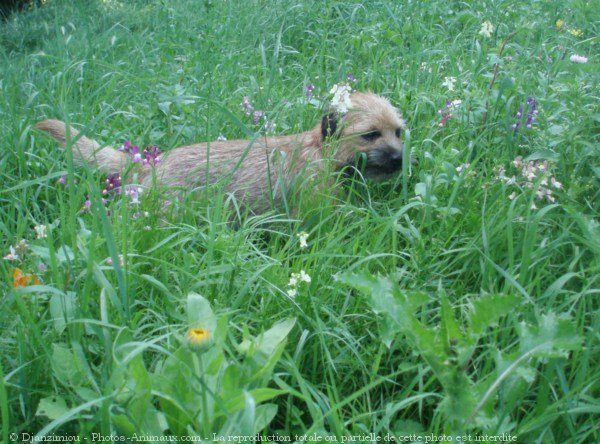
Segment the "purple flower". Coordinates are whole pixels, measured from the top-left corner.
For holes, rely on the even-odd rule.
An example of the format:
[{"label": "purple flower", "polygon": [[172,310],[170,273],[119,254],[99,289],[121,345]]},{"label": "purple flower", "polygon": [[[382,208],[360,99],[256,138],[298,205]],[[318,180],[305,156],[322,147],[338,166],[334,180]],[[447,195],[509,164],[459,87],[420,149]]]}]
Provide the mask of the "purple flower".
[{"label": "purple flower", "polygon": [[243,101],[241,104],[242,109],[247,116],[251,115],[254,109],[250,101],[250,100],[249,96],[245,96],[243,97]]},{"label": "purple flower", "polygon": [[105,182],[106,183],[105,187],[102,192],[103,196],[113,191],[119,194],[121,186],[121,177],[119,173],[112,173],[108,175],[108,176]]},{"label": "purple flower", "polygon": [[126,152],[130,152],[131,146],[131,144],[127,139],[119,149],[119,151]]},{"label": "purple flower", "polygon": [[67,181],[67,177],[66,175],[62,175],[58,180],[58,184],[63,185],[65,185]]},{"label": "purple flower", "polygon": [[260,110],[256,110],[252,115],[254,124],[258,124],[261,118],[263,118],[265,114],[264,113],[264,112]]},{"label": "purple flower", "polygon": [[523,113],[523,106],[519,106],[518,110],[515,117],[516,121],[511,127],[512,127],[512,129],[516,131],[520,126]]},{"label": "purple flower", "polygon": [[537,104],[536,99],[530,96],[527,100],[527,104],[529,110],[526,122],[526,127],[528,128],[532,128],[532,126],[538,113]]},{"label": "purple flower", "polygon": [[[537,100],[533,97],[529,95],[526,102],[527,112],[527,116],[525,124],[525,128],[532,128],[533,124],[538,113]],[[518,110],[515,117],[516,121],[511,127],[516,131],[520,128],[522,119],[524,112],[524,106],[519,106]]]},{"label": "purple flower", "polygon": [[308,100],[312,99],[314,90],[315,90],[315,85],[313,84],[307,84],[305,88],[306,97]]},{"label": "purple flower", "polygon": [[161,150],[155,145],[151,145],[153,146],[146,147],[143,152],[144,158],[142,162],[145,165],[151,164],[156,165],[160,160],[159,154],[160,156]]},{"label": "purple flower", "polygon": [[356,82],[356,80],[353,74],[351,73],[347,73],[346,77],[347,81],[352,83]]},{"label": "purple flower", "polygon": [[139,147],[136,145],[132,145],[129,141],[125,141],[122,146],[119,150],[120,151],[125,152],[130,154],[133,162],[135,163],[139,163],[142,159],[142,158],[139,152]]}]

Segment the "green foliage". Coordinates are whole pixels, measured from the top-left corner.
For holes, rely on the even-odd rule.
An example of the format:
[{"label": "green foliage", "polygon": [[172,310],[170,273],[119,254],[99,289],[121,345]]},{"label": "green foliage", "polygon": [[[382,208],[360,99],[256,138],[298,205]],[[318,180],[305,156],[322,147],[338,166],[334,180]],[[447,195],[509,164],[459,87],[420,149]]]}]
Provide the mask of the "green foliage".
[{"label": "green foliage", "polygon": [[[127,436],[138,434],[152,436],[167,434],[178,436],[197,436],[212,437],[214,432],[221,436],[239,436],[252,437],[268,426],[277,412],[277,405],[267,402],[287,392],[269,387],[273,371],[285,347],[287,337],[294,325],[295,320],[287,320],[277,323],[256,338],[247,337],[237,348],[243,351],[242,357],[232,351],[226,318],[215,316],[207,300],[198,294],[189,294],[187,300],[189,325],[196,327],[201,323],[213,338],[207,348],[199,349],[193,345],[189,336],[172,352],[162,350],[165,357],[158,360],[153,371],[148,371],[144,363],[142,352],[152,345],[133,341],[130,333],[122,330],[114,347],[115,358],[108,384],[111,402],[103,405],[110,411],[110,420],[117,432]],[[52,368],[54,379],[72,390],[83,401],[92,402],[98,398],[97,385],[86,379],[86,371],[76,353],[67,346],[54,344],[52,354]],[[53,427],[57,427],[74,415],[63,397],[51,396],[40,400],[36,415],[54,420]],[[45,433],[51,432],[54,428],[46,427]]]},{"label": "green foliage", "polygon": [[[507,404],[507,399],[511,399],[511,409],[502,411],[509,414],[520,405],[516,402],[525,398],[530,384],[534,382],[535,370],[544,359],[567,357],[570,351],[581,349],[581,341],[571,320],[557,317],[554,313],[543,314],[534,326],[522,321],[518,326],[518,344],[507,351],[501,351],[493,345],[487,345],[485,352],[495,357],[496,367],[470,374],[467,370],[480,352],[478,349],[490,333],[489,327],[493,326],[522,304],[522,299],[516,296],[484,295],[473,301],[471,309],[465,313],[460,325],[445,293],[441,292],[436,316],[424,308],[434,300],[421,292],[404,292],[388,278],[363,273],[340,276],[340,281],[353,287],[368,295],[373,310],[384,315],[382,322],[392,324],[392,332],[407,340],[407,345],[416,353],[425,360],[444,390],[444,395],[439,408],[446,424],[445,433],[460,435],[475,429],[481,429],[491,434],[496,430],[499,418],[490,416],[497,410],[495,403]],[[513,380],[523,378],[525,385],[519,385]]]},{"label": "green foliage", "polygon": [[[600,441],[599,401],[600,173],[598,94],[598,9],[594,2],[574,0],[561,2],[355,1],[179,1],[49,0],[10,16],[0,27],[0,258],[16,253],[18,260],[0,260],[0,437],[6,443],[12,433],[80,435],[187,434],[207,438],[253,433],[344,438],[387,434],[512,434],[521,442],[578,443]],[[145,190],[138,205],[121,196],[101,196],[106,177],[99,171],[79,165],[52,140],[32,128],[41,118],[65,119],[102,144],[118,147],[124,140],[165,149],[218,138],[261,140],[266,130],[239,108],[245,95],[276,124],[275,134],[292,134],[318,125],[327,93],[350,72],[356,79],[353,89],[378,91],[401,110],[407,122],[403,174],[385,183],[343,182],[334,191],[329,177],[300,177],[298,191],[282,207],[261,216],[246,213],[220,183],[194,191],[170,208],[160,187]],[[527,127],[527,97],[536,99],[538,113],[531,128]],[[546,161],[546,171],[523,175],[523,164]],[[479,33],[485,20],[495,27],[489,37]],[[513,128],[520,105],[525,107],[517,132]],[[569,61],[575,53],[590,59],[584,64]],[[311,101],[306,98],[306,85],[315,85]],[[290,284],[302,272],[311,278]],[[33,230],[46,225],[46,238]]]}]

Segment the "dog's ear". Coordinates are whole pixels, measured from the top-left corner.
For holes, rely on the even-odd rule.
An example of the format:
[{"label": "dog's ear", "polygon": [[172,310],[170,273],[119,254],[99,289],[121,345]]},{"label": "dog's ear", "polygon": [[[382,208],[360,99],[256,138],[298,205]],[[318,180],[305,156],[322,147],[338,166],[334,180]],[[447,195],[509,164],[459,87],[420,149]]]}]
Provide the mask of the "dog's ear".
[{"label": "dog's ear", "polygon": [[339,117],[337,113],[332,111],[328,113],[322,118],[321,127],[323,139],[324,140],[337,134],[338,127],[338,121]]}]

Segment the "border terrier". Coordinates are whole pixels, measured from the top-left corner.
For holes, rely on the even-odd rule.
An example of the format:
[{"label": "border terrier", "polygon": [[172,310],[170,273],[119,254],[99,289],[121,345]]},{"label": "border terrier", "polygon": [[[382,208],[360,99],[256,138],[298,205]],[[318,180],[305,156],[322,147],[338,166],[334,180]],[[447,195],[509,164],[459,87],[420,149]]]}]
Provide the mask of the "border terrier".
[{"label": "border terrier", "polygon": [[[254,213],[260,213],[279,203],[281,198],[276,188],[282,184],[285,190],[304,169],[316,171],[323,170],[329,160],[334,170],[348,172],[357,169],[365,178],[380,179],[389,177],[402,169],[403,152],[402,133],[406,125],[400,113],[385,99],[375,94],[354,92],[350,96],[349,107],[344,114],[335,111],[327,112],[319,124],[309,131],[293,135],[269,137],[249,141],[243,140],[205,142],[173,149],[162,154],[159,164],[141,166],[138,175],[139,184],[143,187],[151,186],[154,180],[160,185],[191,191],[216,182],[223,177],[228,177],[225,188],[227,192],[231,193]],[[64,146],[70,145],[76,161],[89,163],[108,173],[120,173],[125,172],[130,155],[110,147],[105,147],[70,128],[68,137],[66,123],[56,120],[45,120],[35,125],[37,129],[48,132]]]}]

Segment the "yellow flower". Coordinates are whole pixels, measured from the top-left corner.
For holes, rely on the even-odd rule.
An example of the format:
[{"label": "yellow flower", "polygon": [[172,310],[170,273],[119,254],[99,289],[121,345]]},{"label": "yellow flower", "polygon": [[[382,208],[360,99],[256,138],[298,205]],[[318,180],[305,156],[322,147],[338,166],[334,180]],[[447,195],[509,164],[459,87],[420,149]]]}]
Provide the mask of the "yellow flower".
[{"label": "yellow flower", "polygon": [[204,328],[194,327],[196,328],[190,328],[187,333],[187,339],[190,346],[195,349],[202,349],[206,346],[211,342],[211,338],[210,331]]},{"label": "yellow flower", "polygon": [[556,21],[556,27],[557,29],[561,29],[564,25],[565,22],[562,20],[560,19]]},{"label": "yellow flower", "polygon": [[580,37],[584,34],[583,33],[580,29],[573,28],[568,30],[569,33],[576,37]]}]

